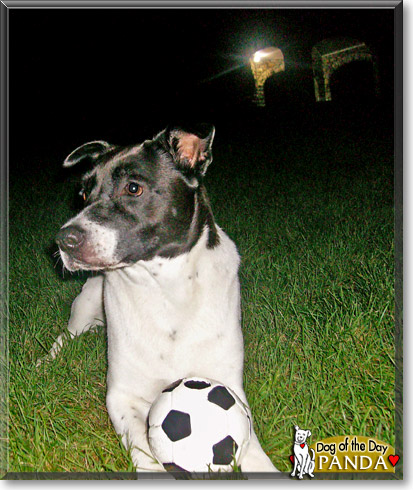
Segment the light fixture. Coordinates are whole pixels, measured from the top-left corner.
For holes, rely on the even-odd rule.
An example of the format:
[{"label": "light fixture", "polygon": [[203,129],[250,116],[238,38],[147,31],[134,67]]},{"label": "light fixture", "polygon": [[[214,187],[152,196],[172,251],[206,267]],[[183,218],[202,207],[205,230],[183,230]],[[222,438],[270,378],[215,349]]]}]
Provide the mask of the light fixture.
[{"label": "light fixture", "polygon": [[255,103],[261,107],[265,107],[265,103],[264,86],[265,82],[271,75],[285,70],[285,66],[283,53],[279,48],[271,47],[267,47],[256,52],[250,59],[250,64],[253,74],[255,82]]}]

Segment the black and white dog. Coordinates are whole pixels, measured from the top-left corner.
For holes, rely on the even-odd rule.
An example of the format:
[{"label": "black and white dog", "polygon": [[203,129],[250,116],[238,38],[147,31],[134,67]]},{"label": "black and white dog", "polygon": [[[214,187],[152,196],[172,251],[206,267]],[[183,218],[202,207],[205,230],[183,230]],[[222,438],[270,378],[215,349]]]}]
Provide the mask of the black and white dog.
[{"label": "black and white dog", "polygon": [[[92,160],[93,166],[84,176],[82,193],[86,206],[83,211],[64,225],[56,237],[64,265],[71,271],[81,270],[102,271],[101,275],[89,278],[73,303],[68,328],[71,337],[81,334],[99,321],[106,320],[108,345],[107,408],[116,431],[121,435],[124,445],[130,448],[133,462],[138,471],[163,471],[151,456],[146,433],[147,415],[152,402],[163,388],[178,379],[191,376],[200,376],[218,380],[231,388],[247,403],[243,388],[243,341],[240,324],[240,295],[238,275],[239,257],[235,245],[215,223],[203,182],[203,177],[212,159],[211,150],[215,129],[208,125],[201,125],[192,131],[179,127],[168,128],[152,139],[138,145],[120,148],[103,141],[87,143],[73,151],[64,162],[65,167]],[[244,472],[277,472],[254,435],[240,464]],[[58,353],[64,338],[62,334],[52,347],[52,358]]]}]

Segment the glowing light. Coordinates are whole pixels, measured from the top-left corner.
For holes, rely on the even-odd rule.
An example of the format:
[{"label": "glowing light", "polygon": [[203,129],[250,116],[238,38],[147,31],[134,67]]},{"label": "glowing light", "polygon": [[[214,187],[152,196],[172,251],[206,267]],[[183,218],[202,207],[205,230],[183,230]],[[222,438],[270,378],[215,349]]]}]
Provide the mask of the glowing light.
[{"label": "glowing light", "polygon": [[276,60],[283,59],[283,56],[281,52],[278,48],[270,47],[259,50],[255,53],[253,57],[253,61],[256,63],[262,62],[263,58],[267,58],[267,57],[273,60]]},{"label": "glowing light", "polygon": [[258,106],[265,107],[264,85],[266,80],[273,74],[278,73],[285,70],[285,66],[283,53],[279,48],[271,47],[267,47],[256,52],[250,59],[250,65],[255,81],[256,90],[255,97],[255,101]]}]

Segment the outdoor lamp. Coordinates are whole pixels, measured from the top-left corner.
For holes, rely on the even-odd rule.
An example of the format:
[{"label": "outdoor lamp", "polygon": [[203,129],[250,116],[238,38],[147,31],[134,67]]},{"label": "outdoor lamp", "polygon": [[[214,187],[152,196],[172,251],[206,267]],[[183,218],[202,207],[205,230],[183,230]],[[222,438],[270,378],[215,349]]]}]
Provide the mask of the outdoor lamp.
[{"label": "outdoor lamp", "polygon": [[283,53],[279,48],[271,47],[267,47],[256,52],[250,59],[250,63],[255,82],[255,103],[260,107],[265,107],[265,103],[264,86],[265,82],[273,73],[277,73],[285,70],[285,66]]}]

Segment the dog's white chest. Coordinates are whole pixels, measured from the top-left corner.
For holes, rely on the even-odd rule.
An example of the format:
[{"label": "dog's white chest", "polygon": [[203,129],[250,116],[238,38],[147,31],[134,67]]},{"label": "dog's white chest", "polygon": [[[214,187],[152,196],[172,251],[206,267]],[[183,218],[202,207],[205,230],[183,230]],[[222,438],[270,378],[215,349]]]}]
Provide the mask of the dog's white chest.
[{"label": "dog's white chest", "polygon": [[199,375],[220,379],[221,372],[230,373],[232,369],[223,369],[223,364],[233,366],[237,376],[241,376],[243,346],[240,325],[239,285],[237,273],[239,258],[234,245],[224,233],[220,231],[221,245],[210,251],[205,246],[206,236],[202,238],[191,252],[173,259],[155,259],[148,262],[139,262],[133,266],[107,273],[104,290],[105,306],[108,328],[109,380],[121,377],[126,370],[133,385],[135,379],[142,383],[142,378],[151,378],[150,389],[158,389],[156,379],[161,385],[184,376]]}]

